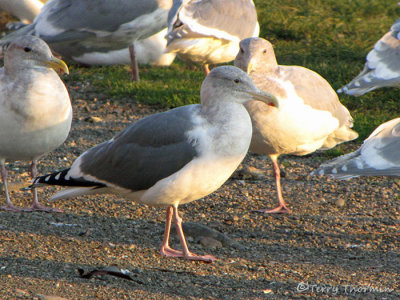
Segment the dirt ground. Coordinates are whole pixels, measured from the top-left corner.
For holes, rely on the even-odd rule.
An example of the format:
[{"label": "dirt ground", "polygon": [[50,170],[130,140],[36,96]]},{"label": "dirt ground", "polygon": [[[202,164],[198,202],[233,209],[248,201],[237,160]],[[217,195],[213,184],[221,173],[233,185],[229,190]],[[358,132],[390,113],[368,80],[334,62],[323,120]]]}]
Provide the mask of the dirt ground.
[{"label": "dirt ground", "polygon": [[[180,207],[184,222],[193,224],[194,229],[187,229],[190,250],[200,254],[211,254],[219,258],[216,262],[209,264],[162,257],[158,251],[164,228],[165,210],[137,205],[115,196],[91,196],[49,204],[46,199],[55,192],[54,187],[40,190],[40,197],[44,203],[62,208],[65,213],[22,213],[0,212],[0,299],[121,299],[205,299],[324,298],[400,299],[400,221],[399,180],[391,178],[367,178],[338,181],[307,175],[325,158],[318,154],[306,157],[282,157],[281,161],[286,175],[282,180],[284,195],[293,211],[291,215],[266,215],[252,210],[276,205],[275,189],[271,165],[266,157],[250,155],[246,158],[245,165],[265,169],[265,175],[258,178],[243,178],[237,173],[216,192],[201,200]],[[135,120],[160,110],[133,103],[130,99],[117,100],[108,98],[85,82],[73,82],[65,79],[71,94],[74,112],[73,128],[65,144],[42,160],[39,169],[42,174],[66,167],[83,151],[109,138]],[[130,271],[131,280],[108,275],[96,275],[89,279],[80,277],[78,268],[86,272],[110,266]],[[11,180],[16,183],[29,179],[27,164],[22,162],[9,164]],[[30,193],[18,191],[19,183],[11,198],[19,206],[29,206]],[[199,230],[199,224],[224,234],[216,236]],[[354,150],[356,146],[350,143],[345,147],[346,151]],[[174,245],[180,246],[174,234]]]}]

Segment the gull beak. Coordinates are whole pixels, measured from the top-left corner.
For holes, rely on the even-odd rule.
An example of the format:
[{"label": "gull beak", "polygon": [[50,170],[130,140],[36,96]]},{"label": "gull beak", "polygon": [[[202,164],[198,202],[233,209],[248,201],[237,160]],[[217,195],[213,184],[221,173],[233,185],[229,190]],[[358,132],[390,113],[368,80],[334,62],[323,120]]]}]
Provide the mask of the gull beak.
[{"label": "gull beak", "polygon": [[251,61],[247,64],[246,73],[249,74],[250,74],[253,69],[253,64]]},{"label": "gull beak", "polygon": [[270,106],[279,107],[279,102],[277,98],[269,92],[259,90],[261,91],[257,92],[250,92],[251,100],[260,101],[265,103]]},{"label": "gull beak", "polygon": [[58,59],[54,57],[51,58],[51,59],[45,62],[47,66],[48,66],[56,70],[57,71],[61,70],[61,72],[68,74],[69,74],[69,70],[67,64],[62,60]]}]

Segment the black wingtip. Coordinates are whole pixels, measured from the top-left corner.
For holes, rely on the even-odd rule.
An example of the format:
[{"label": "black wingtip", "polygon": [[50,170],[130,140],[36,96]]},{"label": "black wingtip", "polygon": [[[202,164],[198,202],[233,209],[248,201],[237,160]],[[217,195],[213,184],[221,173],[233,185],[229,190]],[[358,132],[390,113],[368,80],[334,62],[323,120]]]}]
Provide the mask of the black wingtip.
[{"label": "black wingtip", "polygon": [[101,183],[96,182],[88,181],[83,178],[74,178],[69,175],[70,167],[68,169],[37,177],[32,181],[32,185],[27,188],[30,189],[40,186],[45,185],[56,185],[60,186],[79,187],[104,187],[105,185]]}]

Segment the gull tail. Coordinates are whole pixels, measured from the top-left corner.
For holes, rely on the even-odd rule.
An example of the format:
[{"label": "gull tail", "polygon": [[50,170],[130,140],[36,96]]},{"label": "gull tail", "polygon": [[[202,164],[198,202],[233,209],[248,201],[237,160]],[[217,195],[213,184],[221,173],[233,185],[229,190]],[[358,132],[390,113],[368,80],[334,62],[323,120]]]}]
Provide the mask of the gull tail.
[{"label": "gull tail", "polygon": [[59,191],[53,196],[49,199],[54,200],[69,198],[74,197],[79,195],[96,194],[104,192],[108,188],[104,184],[97,182],[89,181],[81,177],[79,178],[74,178],[69,175],[70,168],[61,171],[37,177],[33,180],[31,185],[26,189],[31,189],[42,186],[47,185],[53,185],[67,187],[67,189]]}]

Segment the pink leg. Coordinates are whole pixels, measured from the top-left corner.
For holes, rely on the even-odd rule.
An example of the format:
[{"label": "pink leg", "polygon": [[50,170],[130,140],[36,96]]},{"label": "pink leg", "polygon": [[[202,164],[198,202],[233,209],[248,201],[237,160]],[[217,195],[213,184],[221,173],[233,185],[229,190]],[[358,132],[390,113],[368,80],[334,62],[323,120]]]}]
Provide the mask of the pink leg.
[{"label": "pink leg", "polygon": [[133,42],[129,47],[130,58],[131,62],[132,76],[132,81],[140,82],[139,74],[139,70],[134,47],[134,46]]},{"label": "pink leg", "polygon": [[[63,210],[56,208],[46,207],[41,205],[38,200],[37,189],[35,188],[32,189],[33,199],[31,205],[31,207],[27,209],[24,210],[27,211],[37,211],[56,212],[63,212]],[[36,178],[38,174],[37,167],[37,161],[35,160],[33,160],[31,166],[31,175],[32,179]]]},{"label": "pink leg", "polygon": [[[167,217],[165,231],[163,240],[160,251],[162,255],[173,257],[182,257],[189,260],[195,260],[207,262],[211,262],[217,259],[213,255],[205,255],[203,256],[197,255],[189,251],[183,231],[182,226],[182,220],[179,216],[178,211],[176,207],[169,207],[167,210]],[[183,251],[180,251],[170,248],[169,244],[168,244],[171,221],[173,216],[176,228],[181,244]]]},{"label": "pink leg", "polygon": [[204,64],[204,71],[206,75],[207,76],[210,72],[209,65],[208,64]]},{"label": "pink leg", "polygon": [[9,194],[7,180],[8,182],[8,173],[4,162],[1,162],[1,172],[2,180],[4,185],[4,189],[6,197],[6,206],[1,206],[0,208],[1,210],[12,211],[16,211],[16,212],[24,210],[21,208],[19,208],[13,205],[10,199]]},{"label": "pink leg", "polygon": [[273,163],[276,183],[277,197],[278,195],[279,204],[280,205],[275,208],[270,210],[266,209],[257,210],[258,212],[271,213],[291,213],[291,210],[288,208],[286,203],[283,198],[281,189],[280,178],[280,170],[278,162],[278,157],[276,156],[270,156],[271,159]]}]

